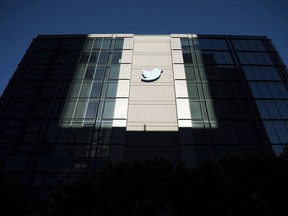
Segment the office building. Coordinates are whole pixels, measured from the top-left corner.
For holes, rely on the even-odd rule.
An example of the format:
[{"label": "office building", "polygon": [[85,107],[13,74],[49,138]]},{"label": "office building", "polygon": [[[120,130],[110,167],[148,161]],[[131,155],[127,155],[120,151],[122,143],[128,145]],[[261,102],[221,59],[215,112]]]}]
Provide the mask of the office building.
[{"label": "office building", "polygon": [[91,34],[89,35],[40,35],[33,39],[31,44],[1,97],[0,114],[0,160],[8,174],[26,188],[32,188],[35,193],[71,182],[97,172],[110,160],[114,162],[125,160],[131,161],[157,157],[167,158],[174,164],[181,162],[192,168],[197,161],[232,154],[246,154],[251,155],[282,154],[287,150],[288,138],[288,109],[287,70],[271,41],[265,36],[202,35],[186,34],[156,35],[114,34]]}]

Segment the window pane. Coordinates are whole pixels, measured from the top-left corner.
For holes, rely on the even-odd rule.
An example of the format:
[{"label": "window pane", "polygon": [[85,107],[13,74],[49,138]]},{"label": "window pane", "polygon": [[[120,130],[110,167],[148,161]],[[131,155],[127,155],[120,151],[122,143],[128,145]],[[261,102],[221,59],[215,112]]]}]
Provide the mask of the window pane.
[{"label": "window pane", "polygon": [[110,48],[111,38],[104,38],[104,40],[101,48],[104,49],[109,49]]},{"label": "window pane", "polygon": [[254,97],[255,98],[261,98],[262,97],[260,91],[259,90],[256,82],[249,82],[249,85],[251,90]]},{"label": "window pane", "polygon": [[265,103],[271,118],[274,119],[280,119],[281,117],[279,112],[274,102],[275,101],[269,100],[265,100]]},{"label": "window pane", "polygon": [[70,92],[69,97],[78,97],[80,91],[81,83],[77,82],[74,82],[71,87],[71,88]]},{"label": "window pane", "polygon": [[116,97],[117,89],[117,85],[118,87],[117,82],[109,82],[108,87],[108,88],[107,92],[106,97]]},{"label": "window pane", "polygon": [[78,79],[83,79],[85,72],[86,66],[79,66],[77,69],[75,78]]},{"label": "window pane", "polygon": [[119,64],[120,63],[121,55],[122,57],[122,52],[117,51],[113,53],[111,64]]},{"label": "window pane", "polygon": [[73,113],[75,108],[76,102],[77,101],[68,101],[66,104],[65,110],[63,114],[63,117],[61,118],[72,118]]},{"label": "window pane", "polygon": [[192,55],[191,55],[190,51],[183,51],[183,59],[184,63],[193,63],[192,59]]},{"label": "window pane", "polygon": [[198,97],[198,92],[196,83],[189,83],[188,81],[187,86],[188,90],[188,94],[189,98],[193,98]]},{"label": "window pane", "polygon": [[272,143],[279,143],[279,140],[274,127],[272,123],[272,121],[264,121],[264,123],[266,130],[267,133],[270,141]]},{"label": "window pane", "polygon": [[278,135],[280,142],[281,143],[288,143],[288,133],[286,128],[283,122],[281,121],[273,121],[274,126]]},{"label": "window pane", "polygon": [[97,100],[93,99],[91,100],[89,100],[88,107],[87,106],[86,117],[84,118],[95,118],[97,110]]},{"label": "window pane", "polygon": [[110,69],[110,74],[109,78],[112,79],[118,79],[119,77],[120,67],[118,66],[112,66]]},{"label": "window pane", "polygon": [[81,90],[80,97],[89,97],[91,88],[92,82],[83,82]]},{"label": "window pane", "polygon": [[78,101],[74,116],[74,118],[83,118],[86,110],[87,101]]},{"label": "window pane", "polygon": [[85,46],[85,48],[83,49],[88,50],[92,48],[92,43],[93,45],[94,38],[90,38],[88,39],[87,40]]},{"label": "window pane", "polygon": [[115,49],[122,49],[123,48],[123,44],[124,40],[123,38],[116,38],[115,45]]},{"label": "window pane", "polygon": [[92,88],[90,97],[99,97],[100,96],[101,88],[101,83],[97,82],[94,82]]},{"label": "window pane", "polygon": [[101,81],[104,77],[105,73],[105,67],[101,66],[98,66],[96,70],[95,80],[96,79],[100,79]]},{"label": "window pane", "polygon": [[105,52],[102,51],[99,58],[98,63],[99,64],[106,64],[108,56],[108,54],[109,53]]},{"label": "window pane", "polygon": [[186,79],[193,80],[195,80],[195,74],[194,67],[191,67],[185,66],[185,71]]},{"label": "window pane", "polygon": [[88,80],[92,80],[94,76],[95,70],[95,65],[91,66],[88,66],[86,72],[84,79]]},{"label": "window pane", "polygon": [[268,111],[264,102],[265,101],[259,100],[256,101],[258,109],[260,113],[262,119],[269,119],[270,117]]},{"label": "window pane", "polygon": [[199,102],[191,101],[190,104],[191,113],[192,117],[192,121],[194,119],[202,119],[202,116],[200,104]]},{"label": "window pane", "polygon": [[113,118],[114,114],[115,106],[115,100],[108,100],[110,101],[106,101],[105,103],[103,115],[103,118]]}]

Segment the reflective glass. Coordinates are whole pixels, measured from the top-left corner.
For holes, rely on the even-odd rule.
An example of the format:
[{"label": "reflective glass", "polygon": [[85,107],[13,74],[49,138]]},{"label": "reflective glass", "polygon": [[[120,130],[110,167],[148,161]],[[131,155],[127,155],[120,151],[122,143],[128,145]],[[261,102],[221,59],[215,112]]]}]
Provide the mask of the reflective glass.
[{"label": "reflective glass", "polygon": [[83,79],[85,73],[86,67],[87,66],[79,66],[77,69],[75,77],[75,79]]},{"label": "reflective glass", "polygon": [[80,97],[89,97],[91,89],[92,82],[83,82],[81,90]]},{"label": "reflective glass", "polygon": [[106,96],[107,97],[116,97],[118,83],[116,82],[109,82],[107,91]]},{"label": "reflective glass", "polygon": [[287,101],[281,100],[275,100],[276,105],[279,111],[281,116],[283,117],[281,118],[288,119],[288,110]]},{"label": "reflective glass", "polygon": [[282,83],[272,82],[268,82],[267,85],[269,87],[271,94],[273,98],[282,98],[282,95],[278,87],[279,84],[283,84]]},{"label": "reflective glass", "polygon": [[249,82],[249,85],[251,90],[254,97],[255,98],[261,98],[262,96],[259,90],[256,82]]},{"label": "reflective glass", "polygon": [[269,139],[271,143],[280,143],[276,132],[273,124],[272,121],[264,121],[264,125],[266,129],[266,131],[268,135]]},{"label": "reflective glass", "polygon": [[267,82],[257,82],[257,85],[261,93],[263,99],[264,98],[272,98],[272,96],[266,83]]},{"label": "reflective glass", "polygon": [[102,80],[104,78],[105,74],[105,67],[103,66],[97,66],[96,71],[95,79],[99,79]]},{"label": "reflective glass", "polygon": [[98,64],[106,64],[108,57],[108,52],[104,52],[102,51],[98,60]]},{"label": "reflective glass", "polygon": [[118,66],[111,66],[110,69],[110,73],[109,78],[112,79],[118,79],[119,77],[120,67]]},{"label": "reflective glass", "polygon": [[269,119],[270,117],[269,113],[265,104],[263,100],[256,100],[257,106],[260,113],[262,119]]},{"label": "reflective glass", "polygon": [[95,118],[97,110],[97,106],[98,104],[96,99],[90,99],[88,103],[88,105],[85,118]]},{"label": "reflective glass", "polygon": [[70,92],[69,97],[78,97],[80,91],[81,83],[79,82],[76,82],[72,83],[72,84]]},{"label": "reflective glass", "polygon": [[62,118],[72,118],[76,104],[76,101],[67,101],[65,108],[65,110],[63,114]]},{"label": "reflective glass", "polygon": [[101,48],[104,49],[109,49],[110,48],[111,38],[104,38],[103,43]]},{"label": "reflective glass", "polygon": [[93,48],[100,49],[101,47],[103,38],[96,38],[95,41]]},{"label": "reflective glass", "polygon": [[190,106],[192,118],[192,120],[195,119],[202,119],[201,107],[199,102],[197,101],[190,101]]},{"label": "reflective glass", "polygon": [[80,63],[87,63],[89,58],[90,53],[89,52],[86,52],[82,53],[80,60]]},{"label": "reflective glass", "polygon": [[288,133],[286,128],[283,122],[281,121],[273,121],[274,126],[278,135],[280,142],[281,143],[288,143]]},{"label": "reflective glass", "polygon": [[90,97],[99,97],[100,96],[101,88],[101,83],[99,82],[94,82],[92,86],[91,94]]},{"label": "reflective glass", "polygon": [[97,51],[93,51],[91,54],[91,56],[89,60],[89,63],[97,63],[99,56],[99,51],[95,52]]},{"label": "reflective glass", "polygon": [[95,65],[89,65],[87,68],[84,79],[88,80],[92,80],[94,77],[95,69]]},{"label": "reflective glass", "polygon": [[271,118],[272,119],[280,119],[281,117],[279,112],[273,100],[265,100],[265,103]]},{"label": "reflective glass", "polygon": [[124,39],[122,38],[116,38],[115,45],[114,49],[122,49],[123,47]]},{"label": "reflective glass", "polygon": [[190,52],[191,51],[183,51],[183,59],[184,63],[189,63],[187,64],[192,63],[193,63],[192,56]]},{"label": "reflective glass", "polygon": [[111,118],[109,119],[113,118],[115,109],[115,100],[107,100],[105,103],[103,115],[103,118]]},{"label": "reflective glass", "polygon": [[84,49],[87,50],[91,49],[93,44],[94,38],[88,38],[85,45]]},{"label": "reflective glass", "polygon": [[112,59],[111,64],[119,64],[120,63],[121,55],[122,57],[122,52],[118,51],[115,51],[112,56]]},{"label": "reflective glass", "polygon": [[75,111],[74,118],[83,118],[85,113],[87,104],[87,100],[79,100],[77,104],[76,110]]},{"label": "reflective glass", "polygon": [[189,43],[188,38],[181,38],[181,42],[182,50],[190,50],[190,46]]},{"label": "reflective glass", "polygon": [[195,83],[187,82],[188,94],[189,98],[193,98],[198,97],[198,95],[197,84]]},{"label": "reflective glass", "polygon": [[185,71],[186,79],[193,80],[195,80],[195,74],[194,67],[185,66]]}]

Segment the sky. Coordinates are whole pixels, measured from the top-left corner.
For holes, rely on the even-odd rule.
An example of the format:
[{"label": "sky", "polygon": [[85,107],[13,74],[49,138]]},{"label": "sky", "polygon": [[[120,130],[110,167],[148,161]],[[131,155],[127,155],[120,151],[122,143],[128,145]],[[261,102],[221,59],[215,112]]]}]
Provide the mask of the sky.
[{"label": "sky", "polygon": [[288,32],[288,1],[286,0],[141,0],[68,0],[0,0],[0,95],[1,95],[33,39],[38,35],[49,34],[81,34],[106,33],[162,34],[180,33],[199,34],[258,35],[264,35],[271,39],[285,64],[288,64],[288,44],[287,40]]}]

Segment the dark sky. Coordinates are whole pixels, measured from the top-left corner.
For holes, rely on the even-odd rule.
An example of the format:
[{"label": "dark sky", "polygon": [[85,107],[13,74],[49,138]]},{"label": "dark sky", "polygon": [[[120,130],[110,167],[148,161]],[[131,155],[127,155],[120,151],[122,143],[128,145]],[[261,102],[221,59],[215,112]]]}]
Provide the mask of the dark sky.
[{"label": "dark sky", "polygon": [[0,41],[0,96],[32,40],[35,37],[39,34],[58,34],[121,33],[150,34],[189,33],[194,34],[220,34],[253,35],[265,35],[272,39],[272,41],[279,52],[286,65],[288,62],[288,44],[287,40],[288,32],[288,0],[143,0],[141,1],[135,0],[35,0],[0,0],[0,28],[1,32]]}]

